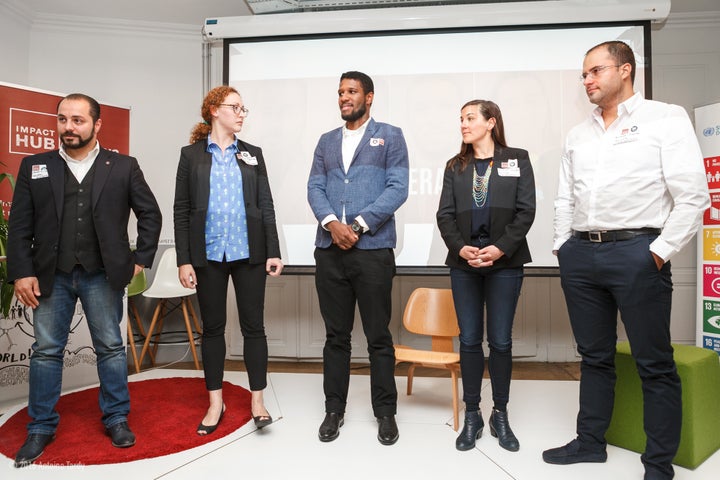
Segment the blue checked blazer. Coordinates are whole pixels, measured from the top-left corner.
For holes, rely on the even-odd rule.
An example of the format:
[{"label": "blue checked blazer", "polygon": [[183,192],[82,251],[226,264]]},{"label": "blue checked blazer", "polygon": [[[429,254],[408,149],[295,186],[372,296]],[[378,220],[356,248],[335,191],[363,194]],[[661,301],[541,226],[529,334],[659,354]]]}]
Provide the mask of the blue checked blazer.
[{"label": "blue checked blazer", "polygon": [[308,201],[318,222],[315,246],[321,248],[328,248],[332,243],[331,234],[318,223],[331,214],[342,220],[343,206],[348,224],[358,216],[362,216],[370,230],[361,236],[355,247],[359,249],[395,248],[397,240],[394,212],[404,203],[408,196],[409,164],[407,147],[401,129],[388,124],[376,122],[371,117],[364,135],[355,152],[349,168],[345,173],[342,157],[342,126],[322,135],[315,150],[308,182]]}]

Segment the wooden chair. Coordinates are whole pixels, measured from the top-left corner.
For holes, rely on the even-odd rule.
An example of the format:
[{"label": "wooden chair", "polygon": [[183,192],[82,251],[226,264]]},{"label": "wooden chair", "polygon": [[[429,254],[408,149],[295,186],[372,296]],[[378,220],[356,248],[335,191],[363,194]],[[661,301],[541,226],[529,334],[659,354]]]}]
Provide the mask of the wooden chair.
[{"label": "wooden chair", "polygon": [[452,385],[452,394],[454,421],[453,427],[457,432],[459,425],[458,379],[460,372],[459,353],[454,351],[453,338],[459,335],[459,329],[456,317],[451,290],[447,289],[418,288],[412,292],[406,305],[403,316],[403,325],[410,332],[418,334],[431,336],[431,350],[422,350],[400,345],[395,346],[396,363],[405,362],[410,362],[407,377],[407,394],[411,396],[415,366],[419,366],[450,370]]},{"label": "wooden chair", "polygon": [[[149,288],[142,293],[145,297],[159,299],[151,320],[138,363],[142,364],[145,354],[149,352],[151,357],[157,354],[157,349],[163,329],[163,319],[176,308],[181,308],[183,315],[187,336],[196,369],[200,369],[198,357],[195,345],[195,334],[202,335],[202,330],[192,304],[190,297],[196,294],[195,289],[189,289],[182,286],[178,278],[175,248],[167,248],[162,255],[153,281]],[[179,299],[180,303],[172,308],[168,309],[168,302],[173,299]],[[150,351],[150,344],[154,341],[154,345]],[[191,325],[190,318],[194,324]]]}]

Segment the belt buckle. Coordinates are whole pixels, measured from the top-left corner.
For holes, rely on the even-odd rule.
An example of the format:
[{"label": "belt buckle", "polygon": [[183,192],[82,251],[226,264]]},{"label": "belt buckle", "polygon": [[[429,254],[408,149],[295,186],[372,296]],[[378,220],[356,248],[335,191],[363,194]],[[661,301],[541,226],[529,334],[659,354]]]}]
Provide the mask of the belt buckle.
[{"label": "belt buckle", "polygon": [[588,237],[589,241],[593,242],[598,243],[602,242],[602,231],[589,231],[588,233]]}]

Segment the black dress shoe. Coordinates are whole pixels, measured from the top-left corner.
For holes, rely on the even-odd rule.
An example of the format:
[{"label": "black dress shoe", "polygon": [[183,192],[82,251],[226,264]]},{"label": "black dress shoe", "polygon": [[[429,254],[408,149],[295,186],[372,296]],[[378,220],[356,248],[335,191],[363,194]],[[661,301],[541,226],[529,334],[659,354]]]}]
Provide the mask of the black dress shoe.
[{"label": "black dress shoe", "polygon": [[55,434],[28,434],[26,440],[16,455],[14,465],[17,468],[21,468],[31,464],[42,455],[45,447],[55,439]]},{"label": "black dress shoe", "polygon": [[394,415],[377,417],[378,425],[378,433],[377,437],[380,443],[384,445],[393,445],[399,439],[399,432]]},{"label": "black dress shoe", "polygon": [[543,460],[547,463],[560,465],[564,465],[578,463],[601,463],[605,462],[607,458],[607,454],[605,450],[594,451],[583,447],[577,439],[575,439],[564,446],[547,450],[543,452]]},{"label": "black dress shoe", "polygon": [[476,444],[476,440],[480,438],[482,434],[484,426],[484,423],[479,411],[466,411],[463,429],[456,440],[456,449],[460,451],[465,451],[473,449]]},{"label": "black dress shoe", "polygon": [[111,438],[111,442],[114,447],[123,448],[131,447],[135,444],[136,440],[135,436],[129,428],[127,422],[122,422],[106,428],[106,432]]},{"label": "black dress shoe", "polygon": [[220,415],[216,424],[208,426],[203,424],[202,422],[198,425],[197,430],[197,434],[201,436],[207,435],[212,433],[216,430],[223,418],[225,410],[225,406],[224,404]]},{"label": "black dress shoe", "polygon": [[328,412],[319,429],[318,435],[321,442],[329,442],[335,440],[339,435],[339,429],[344,423],[344,414]]},{"label": "black dress shoe", "polygon": [[272,424],[273,420],[271,416],[269,415],[261,415],[259,416],[254,416],[253,418],[256,428],[260,429]]},{"label": "black dress shoe", "polygon": [[509,424],[507,411],[500,411],[493,408],[489,421],[491,435],[497,438],[501,447],[509,451],[515,452],[519,450],[519,442],[512,430]]}]

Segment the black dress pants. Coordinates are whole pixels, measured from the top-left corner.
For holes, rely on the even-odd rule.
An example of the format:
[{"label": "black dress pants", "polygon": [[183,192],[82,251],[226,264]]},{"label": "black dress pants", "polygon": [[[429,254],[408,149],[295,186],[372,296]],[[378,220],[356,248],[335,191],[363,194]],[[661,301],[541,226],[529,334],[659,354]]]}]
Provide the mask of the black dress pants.
[{"label": "black dress pants", "polygon": [[657,235],[640,235],[631,240],[597,243],[571,237],[558,251],[561,279],[573,331],[581,356],[580,407],[577,422],[578,439],[587,449],[602,450],[606,447],[605,436],[612,414],[616,376],[614,360],[617,340],[617,314],[619,309],[641,380],[644,403],[644,429],[647,436],[646,449],[641,458],[647,472],[653,472],[653,478],[672,478],[673,470],[671,463],[679,446],[682,411],[681,404],[681,384],[674,361],[670,335],[670,321],[672,290],[670,264],[666,263],[659,272],[648,247]]},{"label": "black dress pants", "polygon": [[325,407],[327,413],[345,413],[349,383],[351,352],[351,336],[357,302],[368,347],[371,370],[371,392],[373,412],[376,417],[396,414],[397,393],[394,375],[395,359],[393,340],[389,328],[391,313],[391,298],[392,282],[395,272],[395,261],[392,249],[363,250],[355,248],[345,251],[335,246],[324,249],[315,249],[316,270],[316,285],[321,312],[326,328],[326,340],[323,352]]},{"label": "black dress pants", "polygon": [[229,262],[219,262],[209,261],[207,267],[194,267],[197,277],[197,294],[203,326],[202,345],[202,358],[206,387],[209,391],[221,389],[222,385],[226,352],[225,335],[225,328],[227,320],[227,293],[229,277],[232,277],[243,341],[243,356],[249,379],[250,390],[254,391],[263,390],[266,386],[268,354],[267,342],[264,327],[264,307],[266,276],[265,264],[250,264],[245,260]]}]

